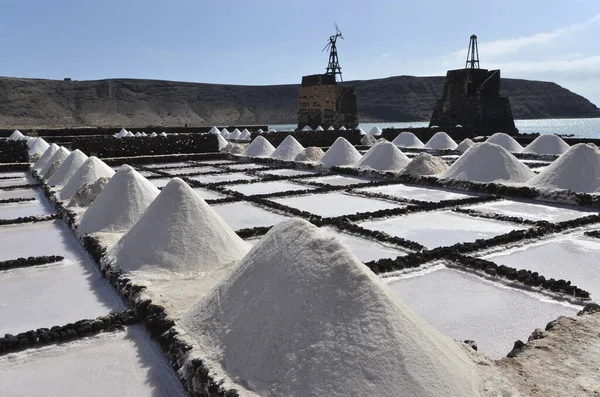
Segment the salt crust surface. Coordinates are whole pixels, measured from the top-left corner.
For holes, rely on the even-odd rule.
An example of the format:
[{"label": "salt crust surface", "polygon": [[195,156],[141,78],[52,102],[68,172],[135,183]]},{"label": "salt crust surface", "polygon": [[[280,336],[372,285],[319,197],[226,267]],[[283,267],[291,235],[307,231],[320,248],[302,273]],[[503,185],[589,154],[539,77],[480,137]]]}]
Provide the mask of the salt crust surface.
[{"label": "salt crust surface", "polygon": [[457,144],[446,132],[440,131],[435,134],[425,145],[426,148],[436,150],[441,150],[448,149],[452,150],[457,148]]},{"label": "salt crust surface", "polygon": [[21,217],[48,215],[52,214],[54,210],[50,205],[45,202],[41,202],[35,201],[20,202],[16,203],[0,204],[0,219],[15,219]]},{"label": "salt crust surface", "polygon": [[183,390],[178,379],[142,326],[134,325],[123,331],[104,333],[64,344],[52,345],[10,354],[0,358],[0,387],[6,396],[18,397],[41,396],[52,397],[75,396],[103,397],[108,396],[124,396],[183,397],[187,395]]},{"label": "salt crust surface", "polygon": [[73,210],[74,208],[78,208],[82,209],[89,206],[96,198],[108,183],[110,179],[106,177],[102,177],[93,182],[87,183],[77,190],[77,192],[73,195],[68,204],[68,207]]},{"label": "salt crust surface", "polygon": [[67,200],[73,197],[74,194],[82,187],[86,184],[94,182],[103,177],[111,178],[115,174],[114,170],[107,165],[101,160],[94,156],[90,156],[81,166],[62,188],[57,196],[61,200]]},{"label": "salt crust surface", "polygon": [[498,132],[490,136],[485,142],[496,144],[504,148],[510,152],[517,153],[523,151],[523,147],[511,136],[505,133]]},{"label": "salt crust surface", "polygon": [[353,176],[337,175],[329,175],[321,177],[313,178],[303,180],[297,180],[304,182],[313,182],[326,185],[333,186],[348,186],[368,183],[376,180],[370,178]]},{"label": "salt crust surface", "polygon": [[159,190],[129,165],[123,165],[114,175],[85,212],[80,221],[80,230],[84,233],[89,234],[99,232],[125,232],[135,224],[149,205],[159,195]]},{"label": "salt crust surface", "polygon": [[259,136],[253,140],[243,153],[243,155],[251,157],[268,157],[276,150],[271,143],[267,141],[264,137]]},{"label": "salt crust surface", "polygon": [[534,221],[540,221],[561,222],[575,219],[598,213],[598,209],[589,208],[578,206],[571,206],[531,201],[507,200],[495,201],[471,206],[468,208],[487,213],[493,213],[517,217],[520,217]]},{"label": "salt crust surface", "polygon": [[64,147],[60,147],[48,161],[40,171],[40,173],[44,179],[48,179],[57,168],[69,155],[70,151]]},{"label": "salt crust surface", "polygon": [[307,147],[301,152],[296,156],[295,161],[301,161],[316,162],[321,160],[325,153],[321,148],[317,147]]},{"label": "salt crust surface", "polygon": [[541,189],[566,189],[578,192],[595,193],[600,192],[600,151],[588,145],[582,143],[577,144],[570,148],[556,160],[538,174],[531,179],[527,184]]},{"label": "salt crust surface", "polygon": [[414,133],[405,131],[400,133],[392,142],[395,146],[406,148],[424,148],[425,145]]},{"label": "salt crust surface", "polygon": [[109,260],[113,260],[125,272],[141,272],[148,276],[169,277],[176,275],[192,275],[210,271],[239,260],[250,248],[214,211],[211,207],[182,180],[174,177],[149,206],[137,222],[108,253]]},{"label": "salt crust surface", "polygon": [[461,153],[467,152],[465,151],[475,144],[470,138],[466,138],[457,146],[456,150]]},{"label": "salt crust surface", "polygon": [[265,182],[249,184],[227,185],[227,189],[241,193],[245,195],[252,195],[301,190],[309,190],[314,189],[313,187],[296,183],[285,181],[268,181],[270,182]]},{"label": "salt crust surface", "polygon": [[447,163],[443,159],[439,157],[433,156],[427,153],[421,153],[411,161],[401,173],[402,174],[415,176],[428,175],[436,175],[440,174],[445,171],[448,167]]},{"label": "salt crust surface", "polygon": [[264,209],[258,206],[245,202],[235,202],[231,203],[210,206],[233,230],[237,230],[262,226],[272,226],[284,220],[288,219],[288,217],[284,215]]},{"label": "salt crust surface", "polygon": [[337,240],[305,221],[294,219],[275,226],[250,252],[228,278],[205,299],[198,302],[183,318],[181,323],[205,351],[208,360],[221,367],[234,382],[257,395],[266,396],[307,396],[314,395],[347,396],[349,391],[356,395],[401,396],[477,396],[479,387],[475,367],[464,347],[436,331],[404,304],[371,272]]},{"label": "salt crust surface", "polygon": [[86,155],[78,149],[72,151],[48,180],[47,184],[51,186],[59,185],[61,186],[65,184],[75,173],[83,164],[87,160],[88,156]]},{"label": "salt crust surface", "polygon": [[498,145],[485,142],[472,146],[442,174],[440,178],[471,181],[474,182],[498,182],[523,183],[534,177],[535,173],[505,149]]},{"label": "salt crust surface", "polygon": [[523,153],[531,153],[553,155],[559,155],[565,152],[569,149],[569,145],[563,140],[559,137],[555,135],[540,135],[533,141],[529,145],[524,148]]},{"label": "salt crust surface", "polygon": [[336,140],[321,159],[322,163],[327,166],[353,166],[361,159],[361,155],[344,137],[338,137]]},{"label": "salt crust surface", "polygon": [[292,135],[288,135],[280,144],[274,152],[270,156],[271,158],[283,160],[294,160],[298,154],[302,152],[304,148]]},{"label": "salt crust surface", "polygon": [[29,145],[28,152],[30,156],[36,154],[40,155],[44,153],[48,148],[50,146],[43,138],[39,137],[34,139],[33,139],[32,143]]},{"label": "salt crust surface", "polygon": [[33,170],[35,170],[39,172],[47,163],[54,154],[59,148],[59,146],[53,143],[52,143],[33,166]]},{"label": "salt crust surface", "polygon": [[394,197],[432,202],[438,202],[444,200],[464,199],[470,197],[474,197],[477,195],[462,191],[453,191],[428,187],[407,185],[401,184],[397,184],[395,185],[391,185],[359,189],[358,192],[362,191],[385,194]]},{"label": "salt crust surface", "polygon": [[367,151],[356,165],[357,168],[366,169],[370,169],[382,171],[399,171],[409,165],[410,159],[392,143],[387,141],[381,141]]}]

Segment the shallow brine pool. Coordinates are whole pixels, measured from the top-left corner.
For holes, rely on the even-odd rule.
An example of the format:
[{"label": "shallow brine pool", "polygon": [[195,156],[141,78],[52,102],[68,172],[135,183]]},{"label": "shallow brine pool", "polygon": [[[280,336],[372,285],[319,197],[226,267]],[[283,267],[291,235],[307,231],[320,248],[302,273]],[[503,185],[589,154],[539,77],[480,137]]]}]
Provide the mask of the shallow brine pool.
[{"label": "shallow brine pool", "polygon": [[234,230],[249,228],[271,226],[289,218],[287,216],[279,214],[245,202],[237,202],[233,203],[214,205],[211,206],[220,217],[224,219],[227,224]]},{"label": "shallow brine pool", "polygon": [[367,188],[356,190],[366,192],[383,194],[393,197],[430,202],[438,202],[448,200],[464,199],[478,196],[476,195],[462,192],[440,189],[412,186],[400,184],[396,185],[392,185]]},{"label": "shallow brine pool", "polygon": [[202,183],[206,183],[231,182],[243,180],[255,180],[259,178],[252,176],[239,172],[236,173],[228,173],[212,175],[200,175],[191,177],[189,178]]},{"label": "shallow brine pool", "polygon": [[579,207],[563,205],[556,205],[523,201],[509,200],[502,200],[468,207],[468,208],[487,213],[493,213],[522,218],[534,221],[539,221],[543,220],[551,222],[558,222],[570,220],[598,213],[598,211]]},{"label": "shallow brine pool", "polygon": [[301,190],[310,190],[315,188],[313,187],[285,181],[270,181],[266,182],[247,184],[237,184],[229,185],[225,188],[229,190],[241,193],[245,195],[254,195]]}]

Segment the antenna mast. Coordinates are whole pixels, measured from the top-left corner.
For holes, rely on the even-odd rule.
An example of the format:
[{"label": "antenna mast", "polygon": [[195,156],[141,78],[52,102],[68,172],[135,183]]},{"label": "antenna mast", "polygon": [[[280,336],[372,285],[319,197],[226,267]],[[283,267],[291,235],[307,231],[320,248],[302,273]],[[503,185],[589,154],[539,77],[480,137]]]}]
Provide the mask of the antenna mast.
[{"label": "antenna mast", "polygon": [[479,61],[479,57],[477,39],[477,35],[472,35],[471,34],[465,69],[480,69]]},{"label": "antenna mast", "polygon": [[340,81],[343,81],[342,76],[341,66],[339,64],[338,54],[337,53],[336,42],[338,38],[344,39],[341,32],[336,22],[334,25],[336,31],[335,35],[330,36],[329,42],[322,51],[329,49],[329,61],[328,65],[326,69],[326,73],[334,76],[335,79],[338,74],[340,77]]}]

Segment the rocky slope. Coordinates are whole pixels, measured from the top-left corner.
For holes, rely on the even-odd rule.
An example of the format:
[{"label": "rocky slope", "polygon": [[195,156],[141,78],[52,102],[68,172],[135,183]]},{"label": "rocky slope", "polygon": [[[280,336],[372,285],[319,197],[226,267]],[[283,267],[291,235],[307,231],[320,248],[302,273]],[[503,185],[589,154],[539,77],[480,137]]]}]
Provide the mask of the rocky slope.
[{"label": "rocky slope", "polygon": [[[94,126],[145,126],[154,125],[183,126],[186,122],[190,126],[242,124],[265,124],[296,123],[297,85],[257,86],[241,86],[130,79],[119,79],[88,81],[68,81],[10,78],[0,78],[0,125],[4,128]],[[444,77],[422,77],[399,76],[382,79],[347,82],[356,85],[361,122],[411,121],[428,120],[436,100],[442,90]],[[553,83],[523,80],[503,79],[503,94],[510,97],[515,118],[559,118],[600,117],[600,109],[584,98]]]}]

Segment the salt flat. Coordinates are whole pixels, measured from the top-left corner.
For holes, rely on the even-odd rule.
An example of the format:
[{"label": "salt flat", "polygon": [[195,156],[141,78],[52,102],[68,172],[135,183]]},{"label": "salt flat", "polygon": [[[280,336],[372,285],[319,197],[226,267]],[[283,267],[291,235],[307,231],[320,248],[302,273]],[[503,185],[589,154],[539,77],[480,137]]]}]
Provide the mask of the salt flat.
[{"label": "salt flat", "polygon": [[548,203],[533,202],[510,200],[501,200],[472,206],[468,208],[487,213],[495,213],[508,216],[519,217],[534,221],[539,221],[543,220],[551,222],[558,222],[570,220],[598,213],[598,210],[581,207],[561,205],[555,205]]},{"label": "salt flat", "polygon": [[212,175],[200,175],[191,177],[189,178],[202,183],[208,183],[227,182],[231,181],[231,182],[243,180],[254,180],[259,178],[253,177],[240,172],[235,172],[233,173],[228,173]]},{"label": "salt flat", "polygon": [[42,202],[35,200],[37,201],[30,201],[4,204],[0,204],[0,219],[13,219],[21,217],[48,215],[54,212],[53,208],[47,202]]},{"label": "salt flat", "polygon": [[399,204],[395,204],[379,200],[372,199],[336,192],[323,194],[299,196],[294,197],[270,199],[272,201],[317,215],[325,217],[332,217],[365,212],[402,207],[403,205]]},{"label": "salt flat", "polygon": [[311,175],[322,173],[318,171],[299,169],[273,169],[275,170],[261,171],[260,174],[262,175],[266,175],[287,176]]},{"label": "salt flat", "polygon": [[314,187],[286,181],[268,181],[270,182],[265,182],[249,184],[235,184],[226,186],[227,189],[241,193],[245,195],[252,195],[273,193],[280,192],[303,190],[309,190],[314,189]]},{"label": "salt flat", "polygon": [[464,199],[478,196],[475,194],[471,194],[463,192],[417,186],[413,186],[401,184],[392,185],[359,189],[357,191],[361,191],[388,195],[394,197],[424,201],[433,202],[438,202],[448,200]]},{"label": "salt flat", "polygon": [[287,216],[279,214],[245,202],[237,202],[233,203],[221,204],[211,206],[220,217],[224,219],[227,224],[234,230],[257,227],[270,226],[274,225],[288,218]]},{"label": "salt flat", "polygon": [[358,259],[364,262],[367,262],[384,258],[393,258],[406,255],[408,251],[391,245],[387,245],[374,240],[364,238],[347,233],[339,231],[331,227],[323,227],[320,229],[340,240]]}]

